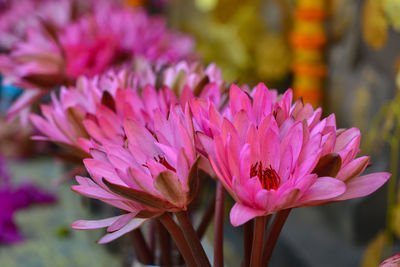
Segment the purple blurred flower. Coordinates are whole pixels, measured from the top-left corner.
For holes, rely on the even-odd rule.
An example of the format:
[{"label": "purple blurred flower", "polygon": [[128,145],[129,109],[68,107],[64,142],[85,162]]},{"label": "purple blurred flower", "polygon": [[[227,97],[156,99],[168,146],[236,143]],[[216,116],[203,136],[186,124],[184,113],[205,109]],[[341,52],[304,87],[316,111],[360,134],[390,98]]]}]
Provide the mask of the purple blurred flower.
[{"label": "purple blurred flower", "polygon": [[45,192],[40,189],[29,182],[22,183],[18,188],[11,187],[10,177],[6,169],[4,160],[0,155],[0,244],[7,244],[16,243],[22,241],[24,237],[19,233],[18,227],[14,221],[14,215],[16,211],[26,208],[35,203],[53,203],[56,199],[53,195]]}]

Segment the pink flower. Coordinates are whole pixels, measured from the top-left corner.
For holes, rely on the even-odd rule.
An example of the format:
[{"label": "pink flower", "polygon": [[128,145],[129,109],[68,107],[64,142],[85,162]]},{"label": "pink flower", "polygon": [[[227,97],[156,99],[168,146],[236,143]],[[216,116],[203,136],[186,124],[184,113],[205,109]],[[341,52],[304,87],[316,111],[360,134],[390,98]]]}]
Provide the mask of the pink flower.
[{"label": "pink flower", "polygon": [[103,243],[108,242],[131,230],[140,226],[147,218],[158,216],[167,211],[173,212],[185,210],[194,197],[197,186],[197,157],[193,138],[194,132],[188,107],[184,113],[179,105],[171,106],[168,118],[156,110],[155,115],[155,131],[151,132],[145,127],[129,119],[124,120],[124,132],[127,138],[126,145],[122,146],[107,142],[96,148],[91,148],[91,159],[85,159],[84,163],[92,179],[77,177],[77,181],[81,185],[71,187],[74,191],[89,197],[96,198],[128,212],[124,217],[116,217],[99,221],[78,221],[71,226],[76,229],[88,229],[108,227],[108,231],[112,233],[105,236],[98,242]]},{"label": "pink flower", "polygon": [[[259,84],[252,94],[252,100],[235,85],[230,88],[230,106],[225,116],[221,116],[215,108],[211,108],[207,119],[210,130],[208,134],[197,134],[205,150],[209,155],[210,162],[216,174],[226,189],[237,202],[231,210],[231,221],[234,226],[240,225],[255,217],[269,215],[286,208],[317,205],[329,202],[363,196],[371,193],[385,183],[391,174],[386,173],[377,173],[358,177],[366,166],[366,158],[353,159],[359,150],[359,137],[352,128],[343,137],[337,134],[333,115],[319,122],[320,110],[306,112],[307,108],[297,103],[291,107],[292,96],[291,91],[287,91],[278,102],[275,93],[271,93],[263,84]],[[298,110],[303,110],[306,114],[300,115]],[[342,166],[336,162],[343,160]],[[330,154],[336,151],[338,155]]]},{"label": "pink flower", "polygon": [[213,63],[204,68],[201,64],[197,62],[189,64],[185,60],[178,63],[167,68],[163,71],[163,84],[173,90],[177,96],[179,96],[181,105],[183,106],[191,99],[197,97],[209,100],[219,107],[221,99],[221,94],[224,88],[225,83],[222,77],[221,69]]},{"label": "pink flower", "polygon": [[[45,135],[34,139],[47,140],[59,143],[74,150],[78,150],[81,156],[86,157],[91,145],[90,138],[100,143],[106,140],[122,145],[125,141],[126,137],[123,132],[123,119],[130,119],[141,125],[147,127],[150,131],[154,131],[154,112],[157,111],[166,116],[169,110],[169,106],[178,103],[178,96],[172,90],[167,87],[157,89],[153,86],[156,82],[157,72],[153,71],[150,66],[144,62],[138,67],[138,71],[132,72],[121,71],[117,74],[111,71],[103,75],[89,79],[85,78],[79,79],[75,87],[62,87],[59,99],[53,94],[51,104],[41,106],[43,117],[33,114],[31,116],[31,120],[37,129]],[[195,77],[194,72],[187,72],[187,77],[191,77],[191,83],[187,82],[188,78],[180,78],[183,83],[193,85],[200,92],[207,92],[207,88],[215,88],[212,100],[220,99],[220,92],[216,82],[201,82],[201,80],[213,80],[203,73],[202,68],[198,66],[199,75]],[[167,85],[169,83],[166,77],[172,67],[168,67],[162,74],[161,84]],[[206,70],[212,69],[211,75],[219,69],[211,65]],[[182,108],[186,103],[181,95],[180,97]],[[171,80],[178,79],[179,73],[175,76],[170,75]],[[193,90],[185,85],[186,90]],[[221,84],[221,80],[214,80]]]},{"label": "pink flower", "polygon": [[51,104],[41,105],[43,117],[35,114],[30,115],[31,120],[34,125],[44,136],[35,136],[34,139],[41,140],[47,140],[58,143],[71,149],[77,152],[78,158],[83,158],[88,156],[90,143],[88,140],[89,134],[84,125],[84,121],[91,121],[97,113],[102,126],[103,116],[113,116],[112,121],[108,123],[112,125],[118,116],[114,114],[115,102],[114,98],[118,95],[121,97],[127,97],[128,93],[123,92],[129,90],[132,94],[136,94],[132,87],[136,88],[140,88],[149,82],[145,79],[139,78],[138,73],[129,73],[122,71],[116,74],[112,70],[106,74],[89,79],[83,77],[78,80],[76,86],[68,88],[62,86],[59,99],[52,93]]},{"label": "pink flower", "polygon": [[44,20],[37,26],[28,28],[26,38],[16,43],[9,55],[0,56],[0,70],[8,83],[12,83],[26,89],[32,90],[30,94],[25,92],[23,99],[17,101],[10,111],[9,118],[13,117],[23,108],[38,100],[42,96],[46,94],[52,89],[63,84],[73,84],[81,74],[90,77],[101,73],[113,66],[125,64],[135,59],[142,57],[159,66],[166,63],[175,62],[186,57],[192,52],[193,42],[191,38],[167,29],[164,22],[161,18],[148,16],[142,9],[136,9],[124,8],[115,4],[101,2],[100,4],[95,3],[90,13],[80,16],[77,20],[64,25],[58,25],[49,20]]},{"label": "pink flower", "polygon": [[[2,0],[0,4],[0,46],[1,50],[8,50],[12,48],[14,44],[24,38],[26,28],[39,25],[38,17],[51,21],[57,25],[64,25],[72,20],[72,12],[73,6],[70,4],[74,1],[68,0],[21,0],[17,1],[9,0]],[[83,11],[84,10],[83,5],[75,9],[75,10]]]}]

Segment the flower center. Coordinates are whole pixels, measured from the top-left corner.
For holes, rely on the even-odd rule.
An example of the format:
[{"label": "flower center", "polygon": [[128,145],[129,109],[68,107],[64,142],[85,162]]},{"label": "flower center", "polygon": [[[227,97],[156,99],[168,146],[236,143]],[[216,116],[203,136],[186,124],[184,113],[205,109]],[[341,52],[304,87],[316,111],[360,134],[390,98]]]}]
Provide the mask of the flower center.
[{"label": "flower center", "polygon": [[256,177],[258,177],[263,188],[267,190],[271,190],[272,189],[277,190],[280,184],[281,180],[279,176],[275,170],[273,169],[271,165],[267,168],[263,168],[262,162],[260,161],[251,166],[250,171],[250,177],[258,176]]}]

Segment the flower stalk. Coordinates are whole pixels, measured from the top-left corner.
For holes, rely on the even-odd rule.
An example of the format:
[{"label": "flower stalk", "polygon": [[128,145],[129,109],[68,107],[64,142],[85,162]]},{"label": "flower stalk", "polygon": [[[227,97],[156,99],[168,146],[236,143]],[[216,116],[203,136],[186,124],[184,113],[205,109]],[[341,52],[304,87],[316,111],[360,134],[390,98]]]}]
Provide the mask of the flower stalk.
[{"label": "flower stalk", "polygon": [[291,210],[292,209],[284,209],[286,210],[279,211],[275,216],[271,226],[268,232],[267,238],[266,238],[263,251],[262,264],[261,266],[268,266],[271,257],[275,246],[282,229]]},{"label": "flower stalk", "polygon": [[164,226],[159,222],[158,222],[156,226],[157,226],[157,230],[159,241],[161,252],[161,260],[162,266],[168,267],[172,266],[172,261],[171,252],[172,248],[171,247],[169,235]]},{"label": "flower stalk", "polygon": [[218,180],[216,188],[215,212],[214,237],[214,267],[223,267],[223,231],[224,208],[224,193],[225,195],[224,189],[222,184]]},{"label": "flower stalk", "polygon": [[198,266],[198,265],[195,260],[190,248],[182,232],[178,225],[176,224],[169,213],[165,213],[159,217],[158,218],[158,219],[164,226],[167,229],[174,241],[185,260],[187,266]]},{"label": "flower stalk", "polygon": [[131,233],[134,249],[139,261],[144,264],[153,264],[154,260],[149,248],[143,235],[140,228],[133,230]]},{"label": "flower stalk", "polygon": [[244,224],[243,230],[244,240],[244,257],[242,266],[245,267],[249,267],[252,248],[252,244],[253,228],[253,222],[252,220]]},{"label": "flower stalk", "polygon": [[192,255],[195,255],[195,260],[198,266],[205,267],[209,267],[211,266],[208,259],[206,254],[194,229],[191,222],[189,217],[186,211],[180,211],[175,213],[176,216],[180,225],[185,238],[192,252]]},{"label": "flower stalk", "polygon": [[250,264],[251,267],[256,267],[260,266],[261,260],[261,254],[263,250],[263,244],[264,236],[266,225],[270,218],[270,216],[259,216],[261,217],[256,217],[254,220],[254,227],[253,238],[251,255]]}]

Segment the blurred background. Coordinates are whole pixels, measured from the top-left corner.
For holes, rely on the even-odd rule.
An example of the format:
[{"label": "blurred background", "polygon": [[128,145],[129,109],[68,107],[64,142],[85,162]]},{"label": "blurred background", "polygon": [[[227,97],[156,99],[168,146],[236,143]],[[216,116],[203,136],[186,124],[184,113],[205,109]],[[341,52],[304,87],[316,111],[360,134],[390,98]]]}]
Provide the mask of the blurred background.
[{"label": "blurred background", "polygon": [[[296,98],[302,98],[316,107],[322,106],[325,116],[335,112],[339,128],[358,127],[363,134],[361,154],[372,155],[372,165],[368,171],[390,171],[394,176],[387,185],[368,197],[317,207],[294,210],[287,221],[272,259],[271,266],[327,267],[332,266],[377,266],[382,259],[400,250],[398,239],[400,235],[400,191],[396,185],[398,171],[400,144],[400,31],[400,0],[157,0],[130,0],[123,4],[147,9],[149,13],[165,16],[168,26],[194,36],[196,56],[206,64],[214,62],[222,68],[226,81],[253,86],[262,81],[271,89],[275,88],[282,92],[288,88],[293,88]],[[102,235],[101,231],[72,231],[68,226],[78,218],[93,219],[110,212],[96,202],[85,199],[69,190],[74,181],[59,182],[74,174],[70,167],[57,159],[46,157],[43,152],[48,144],[34,143],[29,139],[32,130],[27,126],[23,130],[16,124],[6,124],[4,115],[10,101],[20,94],[17,88],[5,84],[1,89],[0,108],[3,115],[0,122],[0,266],[129,266],[132,258],[128,235],[108,245],[96,245],[95,241]],[[225,251],[226,266],[237,266],[241,258],[241,235],[227,223],[225,229],[226,242]],[[0,22],[7,14],[7,1],[0,1]],[[10,199],[20,199],[21,193],[26,202],[9,206]],[[210,226],[207,237],[211,243],[213,230]],[[0,43],[4,43],[7,37],[3,36]]]}]

